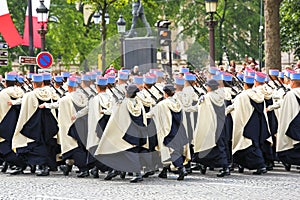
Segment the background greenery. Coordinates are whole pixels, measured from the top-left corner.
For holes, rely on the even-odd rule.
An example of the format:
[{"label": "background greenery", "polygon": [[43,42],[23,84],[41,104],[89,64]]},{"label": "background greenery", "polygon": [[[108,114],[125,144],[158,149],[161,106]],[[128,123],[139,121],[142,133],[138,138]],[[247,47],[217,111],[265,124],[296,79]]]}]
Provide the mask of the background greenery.
[{"label": "background greenery", "polygon": [[[46,49],[53,54],[55,62],[61,60],[62,65],[68,68],[71,65],[82,63],[81,69],[88,69],[92,64],[83,62],[91,55],[90,52],[93,48],[96,54],[101,52],[99,46],[104,38],[108,45],[106,58],[108,63],[114,63],[117,67],[119,62],[116,56],[119,52],[119,43],[117,39],[110,43],[108,39],[109,38],[118,36],[116,22],[122,13],[127,25],[127,30],[129,30],[131,25],[131,1],[127,0],[86,0],[82,1],[70,0],[51,0],[50,14],[51,18],[48,24],[48,32],[46,36]],[[242,0],[219,0],[218,9],[215,19],[219,22],[215,30],[216,46],[216,60],[222,62],[223,53],[222,46],[226,46],[229,51],[230,58],[234,60],[243,60],[245,55],[258,59],[259,43],[260,1]],[[155,22],[160,19],[169,19],[172,23],[172,28],[183,27],[183,29],[176,39],[194,38],[195,42],[187,51],[189,61],[197,66],[201,66],[203,58],[209,47],[208,42],[208,30],[205,22],[207,16],[205,12],[204,0],[143,0],[143,4],[148,22],[154,27]],[[300,7],[299,0],[284,0],[281,4],[281,8],[280,12],[281,16],[280,23],[281,44],[282,50],[288,52],[295,51],[296,56],[299,58],[300,51],[299,47],[300,39]],[[102,36],[99,29],[92,21],[92,16],[87,24],[84,24],[83,15],[83,4],[92,4],[94,11],[100,9],[109,13],[110,17],[110,23],[107,27],[105,36]],[[21,35],[23,35],[25,13],[28,1],[8,0],[11,15],[15,24]],[[28,55],[28,47],[23,46],[19,46],[14,48],[9,49],[10,63],[9,67],[0,67],[0,75],[11,69],[11,60],[17,60],[20,55]],[[75,6],[75,2],[80,2],[79,11]],[[41,50],[35,49],[36,54]],[[139,21],[139,26],[144,26]],[[144,31],[137,34],[143,35]]]}]

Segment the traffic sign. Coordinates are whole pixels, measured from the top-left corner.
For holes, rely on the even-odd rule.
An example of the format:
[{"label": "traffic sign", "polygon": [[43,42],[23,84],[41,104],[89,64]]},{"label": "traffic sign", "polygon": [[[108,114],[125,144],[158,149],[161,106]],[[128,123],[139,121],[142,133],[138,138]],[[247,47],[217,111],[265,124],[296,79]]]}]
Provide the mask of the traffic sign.
[{"label": "traffic sign", "polygon": [[0,50],[0,57],[8,57],[8,51],[6,50]]},{"label": "traffic sign", "polygon": [[0,61],[0,66],[7,66],[8,64],[8,59],[6,58],[1,58]]},{"label": "traffic sign", "polygon": [[8,49],[8,47],[7,43],[0,42],[0,49]]},{"label": "traffic sign", "polygon": [[52,55],[48,52],[41,52],[37,55],[36,60],[36,62],[39,67],[42,68],[48,68],[52,65],[53,61],[53,59]]},{"label": "traffic sign", "polygon": [[36,61],[36,57],[23,56],[19,56],[19,63],[21,64],[25,64],[36,65],[37,64]]}]

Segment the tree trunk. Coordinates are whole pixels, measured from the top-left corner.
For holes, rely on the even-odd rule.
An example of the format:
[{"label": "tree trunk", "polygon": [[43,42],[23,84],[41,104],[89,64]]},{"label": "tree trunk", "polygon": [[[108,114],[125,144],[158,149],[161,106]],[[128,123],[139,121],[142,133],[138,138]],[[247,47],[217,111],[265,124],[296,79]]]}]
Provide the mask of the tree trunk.
[{"label": "tree trunk", "polygon": [[265,0],[265,8],[264,12],[265,18],[265,64],[267,73],[269,69],[277,69],[281,70],[281,58],[280,37],[280,28],[279,23],[280,19],[279,14],[280,2],[281,4],[282,0]]}]

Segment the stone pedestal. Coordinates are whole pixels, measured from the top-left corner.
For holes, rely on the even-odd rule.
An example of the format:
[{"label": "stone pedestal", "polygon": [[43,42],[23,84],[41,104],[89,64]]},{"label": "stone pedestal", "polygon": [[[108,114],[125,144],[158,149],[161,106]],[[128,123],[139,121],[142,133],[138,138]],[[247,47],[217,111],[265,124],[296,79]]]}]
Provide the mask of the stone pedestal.
[{"label": "stone pedestal", "polygon": [[124,58],[125,69],[132,69],[135,65],[139,66],[139,71],[144,74],[145,73],[149,71],[149,69],[153,68],[157,68],[157,46],[156,37],[137,37],[133,38],[125,38],[124,41],[124,47],[123,51],[125,55]]}]

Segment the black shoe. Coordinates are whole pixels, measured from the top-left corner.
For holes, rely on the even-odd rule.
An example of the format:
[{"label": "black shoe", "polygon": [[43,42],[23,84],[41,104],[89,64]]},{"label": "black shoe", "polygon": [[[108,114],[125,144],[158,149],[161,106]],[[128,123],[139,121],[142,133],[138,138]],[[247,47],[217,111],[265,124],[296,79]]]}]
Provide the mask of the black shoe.
[{"label": "black shoe", "polygon": [[286,171],[290,171],[291,169],[291,164],[289,164],[282,162],[282,163],[284,166]]},{"label": "black shoe", "polygon": [[188,173],[187,172],[185,168],[186,167],[181,167],[183,168],[179,168],[178,172],[179,170],[179,175],[177,179],[178,181],[183,180],[184,180],[184,177],[187,176]]},{"label": "black shoe", "polygon": [[230,168],[226,167],[228,168],[224,168],[219,172],[221,173],[217,174],[217,177],[222,177],[231,175],[230,174]]},{"label": "black shoe", "polygon": [[79,178],[84,178],[89,176],[89,171],[88,170],[86,171],[81,172],[76,176]]},{"label": "black shoe", "polygon": [[41,170],[38,172],[37,172],[36,176],[49,176],[50,175],[49,170],[50,169],[46,166],[43,166]]},{"label": "black shoe", "polygon": [[147,172],[141,177],[145,178],[149,178],[148,177],[155,174],[155,171],[149,171],[151,172]]},{"label": "black shoe", "polygon": [[143,181],[143,178],[140,176],[136,177],[135,177],[130,180],[130,183],[135,183]]},{"label": "black shoe", "polygon": [[95,167],[91,170],[91,176],[92,174],[93,178],[99,178],[99,174],[98,169],[99,168]]},{"label": "black shoe", "polygon": [[72,169],[72,165],[63,165],[59,166],[59,167],[61,171],[62,171],[65,176],[68,176]]},{"label": "black shoe", "polygon": [[15,175],[24,174],[24,168],[19,167],[17,168],[12,172],[11,171],[10,175]]},{"label": "black shoe", "polygon": [[4,161],[2,165],[2,167],[1,172],[4,173],[7,171],[8,167],[8,163]]},{"label": "black shoe", "polygon": [[235,164],[230,164],[229,166],[230,172],[234,171],[234,170],[236,166]]},{"label": "black shoe", "polygon": [[192,174],[192,170],[189,166],[189,168],[186,168],[186,172],[189,174]]},{"label": "black shoe", "polygon": [[125,179],[126,173],[127,172],[120,172],[120,177],[121,179]]},{"label": "black shoe", "polygon": [[118,171],[114,170],[112,170],[112,171],[108,173],[108,175],[103,179],[106,180],[110,180],[120,174]]},{"label": "black shoe", "polygon": [[273,170],[273,166],[267,166],[266,169],[268,171],[272,171]]},{"label": "black shoe", "polygon": [[36,171],[36,165],[32,165],[28,166],[30,167],[30,171],[33,175]]},{"label": "black shoe", "polygon": [[133,176],[133,174],[134,173],[130,172],[126,175],[131,176]]},{"label": "black shoe", "polygon": [[240,166],[239,164],[238,167],[238,172],[240,173],[244,173],[244,167]]},{"label": "black shoe", "polygon": [[166,179],[167,178],[167,174],[168,168],[166,167],[164,167],[160,174],[157,176],[160,178],[165,178]]},{"label": "black shoe", "polygon": [[206,174],[207,167],[206,166],[202,166],[200,165],[201,168],[200,169],[201,174],[204,174],[202,175]]},{"label": "black shoe", "polygon": [[257,169],[257,171],[253,172],[253,175],[261,175],[267,173],[267,171],[265,167],[263,168]]},{"label": "black shoe", "polygon": [[272,171],[274,166],[274,162],[272,161],[267,161],[266,163],[266,167],[267,171]]}]

